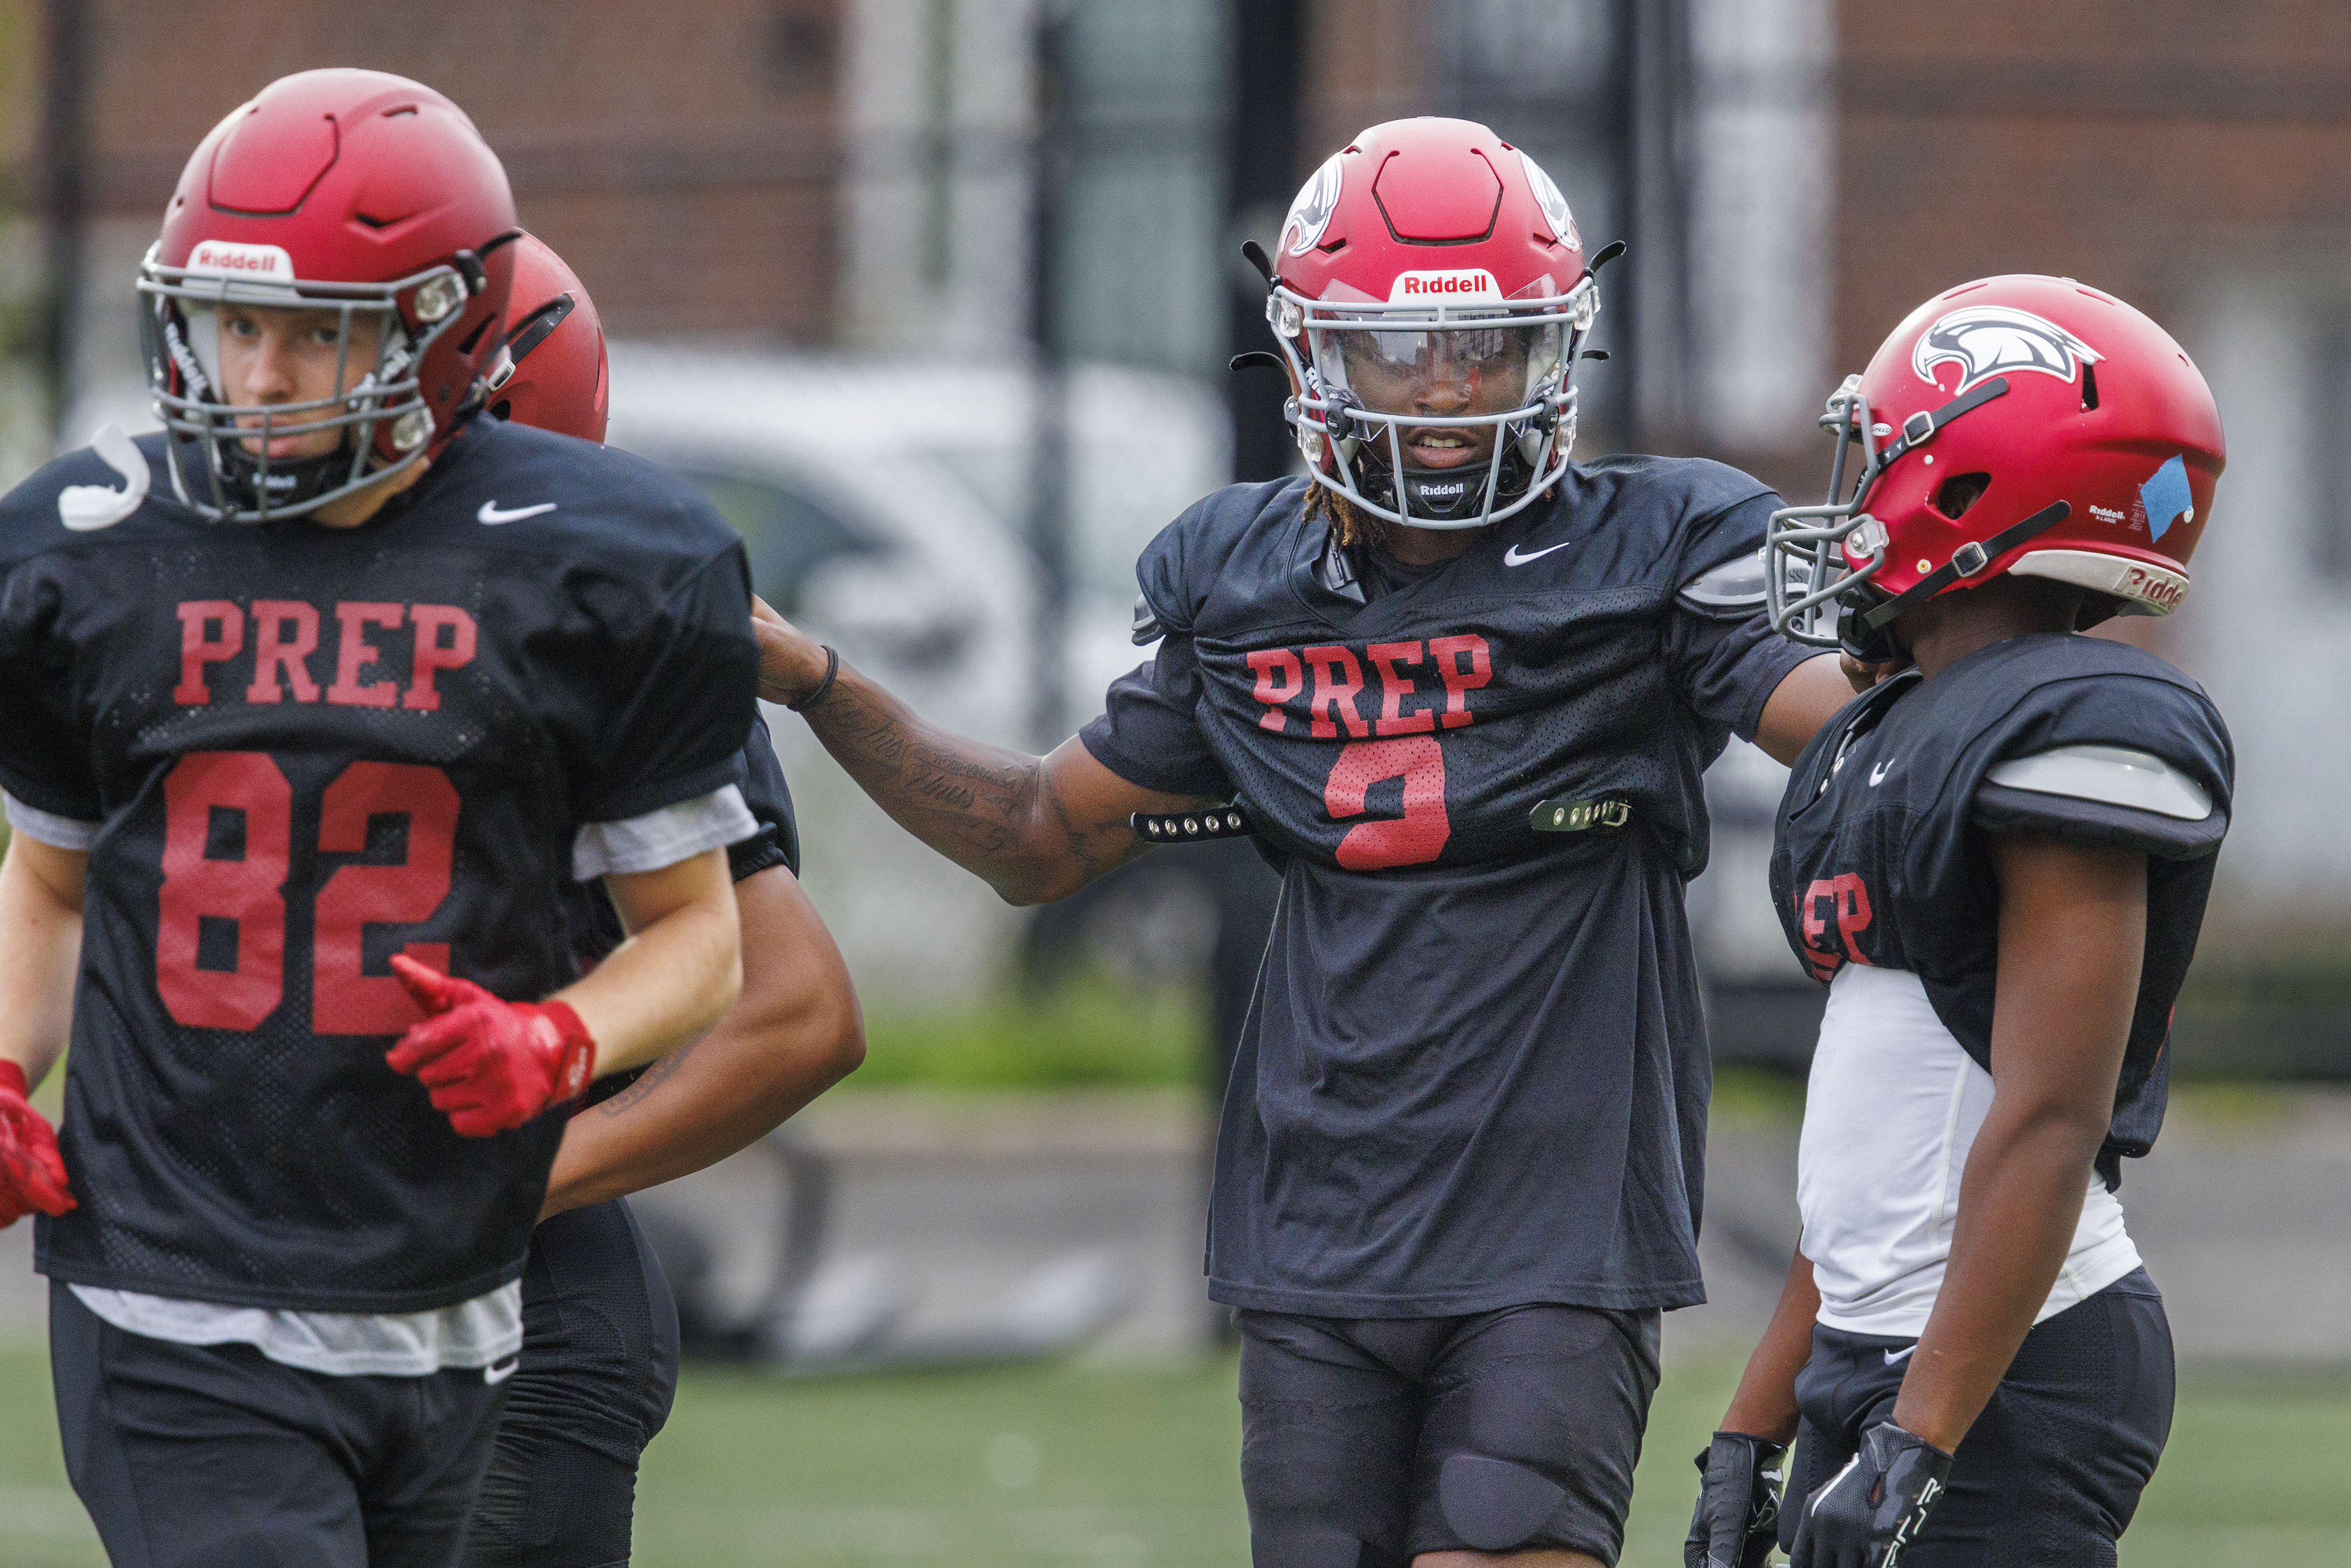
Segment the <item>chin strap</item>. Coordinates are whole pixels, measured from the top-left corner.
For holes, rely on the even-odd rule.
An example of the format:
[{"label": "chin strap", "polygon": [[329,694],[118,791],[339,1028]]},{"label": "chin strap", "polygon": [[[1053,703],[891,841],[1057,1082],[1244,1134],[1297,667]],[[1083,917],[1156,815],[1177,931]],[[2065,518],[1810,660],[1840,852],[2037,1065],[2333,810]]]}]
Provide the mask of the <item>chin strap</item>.
[{"label": "chin strap", "polygon": [[1880,631],[1912,606],[1938,593],[1958,580],[1980,574],[1992,560],[2044,532],[2070,516],[2070,504],[2060,500],[1984,541],[1966,541],[1957,548],[1949,561],[1906,591],[1862,614],[1861,621],[1872,632]]}]

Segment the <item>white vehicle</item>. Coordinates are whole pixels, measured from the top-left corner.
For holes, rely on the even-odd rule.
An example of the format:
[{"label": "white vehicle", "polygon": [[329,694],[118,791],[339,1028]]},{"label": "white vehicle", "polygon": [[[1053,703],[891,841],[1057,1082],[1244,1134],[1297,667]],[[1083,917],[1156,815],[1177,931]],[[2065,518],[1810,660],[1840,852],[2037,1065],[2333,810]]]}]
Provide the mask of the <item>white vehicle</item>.
[{"label": "white vehicle", "polygon": [[[1040,646],[1040,566],[1027,542],[1032,449],[1031,381],[1019,368],[739,353],[615,343],[610,441],[693,478],[745,536],[757,591],[931,719],[967,735],[1024,748],[1031,745],[1036,671],[1052,660],[1067,700],[1066,729],[1092,714],[1108,682],[1144,656],[1130,641],[1136,555],[1162,526],[1227,479],[1228,441],[1223,403],[1196,382],[1111,367],[1078,367],[1068,377],[1069,614],[1059,647]],[[776,710],[768,715],[803,821],[804,874],[862,987],[878,997],[943,1000],[982,994],[998,981],[1019,932],[1019,919],[986,886],[892,825],[826,757],[797,717]]]}]

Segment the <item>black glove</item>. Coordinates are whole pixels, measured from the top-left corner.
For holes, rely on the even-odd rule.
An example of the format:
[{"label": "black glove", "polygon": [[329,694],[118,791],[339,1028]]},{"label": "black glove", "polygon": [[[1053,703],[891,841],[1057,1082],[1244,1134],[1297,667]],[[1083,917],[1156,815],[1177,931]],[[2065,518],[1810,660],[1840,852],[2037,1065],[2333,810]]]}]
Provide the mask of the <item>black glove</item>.
[{"label": "black glove", "polygon": [[1794,1544],[1790,1568],[1896,1568],[1905,1548],[1917,1540],[1947,1481],[1953,1458],[1889,1421],[1872,1427],[1865,1434],[1855,1459],[1810,1497]]},{"label": "black glove", "polygon": [[1777,1462],[1783,1447],[1744,1434],[1717,1431],[1708,1448],[1695,1458],[1703,1480],[1685,1548],[1685,1568],[1761,1568],[1775,1542],[1780,1507],[1779,1473],[1767,1468]]}]

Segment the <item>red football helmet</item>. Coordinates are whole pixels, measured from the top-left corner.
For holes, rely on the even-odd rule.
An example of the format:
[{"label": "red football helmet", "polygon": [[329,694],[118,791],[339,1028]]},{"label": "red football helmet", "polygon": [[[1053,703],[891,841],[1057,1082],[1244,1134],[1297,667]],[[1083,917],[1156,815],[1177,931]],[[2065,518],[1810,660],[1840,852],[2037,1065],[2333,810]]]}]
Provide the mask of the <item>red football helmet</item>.
[{"label": "red football helmet", "polygon": [[[1566,468],[1576,422],[1570,371],[1598,306],[1595,285],[1565,199],[1540,166],[1484,126],[1455,119],[1418,118],[1375,125],[1322,164],[1292,204],[1278,244],[1267,311],[1299,391],[1288,412],[1312,477],[1377,517],[1422,528],[1467,529],[1509,517],[1547,489]],[[1483,463],[1476,462],[1480,437],[1492,448]]]},{"label": "red football helmet", "polygon": [[[214,520],[251,521],[304,513],[436,451],[476,398],[499,343],[496,327],[507,307],[516,214],[505,172],[469,119],[443,95],[404,78],[340,68],[303,72],[276,81],[214,127],[189,160],[141,273],[142,333],[152,394],[169,436],[174,486],[184,501]],[[221,306],[340,310],[346,349],[354,319],[371,316],[383,326],[372,366],[349,394],[304,402],[239,406],[223,402],[215,312]],[[269,439],[329,429],[340,434],[339,449],[321,457],[271,463]],[[260,419],[259,429],[238,427],[239,417]]]},{"label": "red football helmet", "polygon": [[[1941,294],[1915,311],[1886,340],[1868,367],[1833,394],[1822,423],[1838,441],[1826,504],[1782,509],[1770,521],[1765,579],[1774,623],[1795,641],[1888,657],[1887,627],[1913,604],[2003,573],[2054,579],[2095,591],[2085,625],[2115,614],[2168,615],[2189,588],[2186,565],[2205,527],[2226,451],[2216,403],[2201,374],[2168,333],[2130,305],[2069,279],[2017,274],[1969,283]],[[1844,491],[1851,445],[1862,449],[1851,495]]]},{"label": "red football helmet", "polygon": [[512,246],[514,275],[502,354],[488,378],[491,414],[599,444],[604,440],[609,411],[609,365],[600,318],[584,286],[563,260],[541,240],[526,233]]}]

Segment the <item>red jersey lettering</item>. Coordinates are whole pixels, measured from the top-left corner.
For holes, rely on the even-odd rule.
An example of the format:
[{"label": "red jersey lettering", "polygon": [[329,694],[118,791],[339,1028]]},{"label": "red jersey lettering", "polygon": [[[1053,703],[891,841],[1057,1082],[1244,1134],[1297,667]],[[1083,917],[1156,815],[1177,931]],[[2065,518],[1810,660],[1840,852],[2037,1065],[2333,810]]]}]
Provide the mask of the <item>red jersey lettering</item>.
[{"label": "red jersey lettering", "polygon": [[1423,643],[1371,643],[1367,649],[1368,659],[1380,676],[1382,687],[1382,710],[1374,728],[1380,737],[1429,733],[1436,728],[1435,710],[1424,707],[1407,715],[1401,709],[1404,698],[1416,693],[1416,682],[1397,673],[1398,664],[1416,665],[1422,663]]},{"label": "red jersey lettering", "polygon": [[[181,679],[173,690],[173,702],[183,706],[201,706],[210,703],[212,693],[205,680],[205,665],[233,659],[244,645],[244,612],[237,604],[225,600],[180,602],[175,609],[182,626]],[[220,628],[216,637],[212,631],[215,624]]]},{"label": "red jersey lettering", "polygon": [[[409,607],[409,617],[415,632],[412,684],[402,700],[403,708],[423,711],[437,710],[440,699],[434,683],[438,671],[461,667],[473,660],[478,637],[475,621],[465,611],[455,606],[418,604]],[[450,634],[446,644],[441,640],[444,631]]]},{"label": "red jersey lettering", "polygon": [[329,702],[340,705],[392,707],[398,699],[398,685],[389,680],[360,684],[360,675],[380,660],[379,651],[366,635],[368,626],[396,629],[404,620],[404,607],[394,602],[340,602],[335,607],[340,628],[336,682],[326,691]]},{"label": "red jersey lettering", "polygon": [[1285,649],[1249,653],[1248,663],[1256,674],[1253,696],[1269,708],[1259,719],[1259,727],[1279,733],[1286,733],[1285,704],[1302,690],[1302,670],[1298,655]]},{"label": "red jersey lettering", "polygon": [[[1353,701],[1364,686],[1363,671],[1353,653],[1344,647],[1330,645],[1306,648],[1303,660],[1314,674],[1314,688],[1309,704],[1311,734],[1319,738],[1336,737],[1342,721],[1350,737],[1363,737],[1371,732]],[[1343,681],[1337,674],[1343,669]]]},{"label": "red jersey lettering", "polygon": [[[1431,639],[1426,644],[1447,690],[1447,706],[1441,721],[1446,728],[1464,727],[1474,721],[1466,699],[1468,692],[1484,687],[1492,678],[1490,653],[1486,639],[1472,633]],[[1466,668],[1460,661],[1466,654],[1468,661]]]},{"label": "red jersey lettering", "polygon": [[[1857,938],[1870,925],[1874,916],[1865,886],[1859,873],[1848,873],[1813,882],[1798,899],[1799,923],[1807,950],[1805,959],[1816,978],[1825,983],[1848,961],[1866,966],[1869,961],[1860,950]],[[1835,941],[1830,940],[1830,928],[1834,927]]]},{"label": "red jersey lettering", "polygon": [[[316,608],[305,602],[287,601],[256,601],[252,612],[256,627],[255,675],[245,695],[248,703],[275,703],[290,688],[297,702],[315,703],[321,694],[303,664],[318,644],[320,622]],[[286,628],[294,628],[289,639]]]}]

